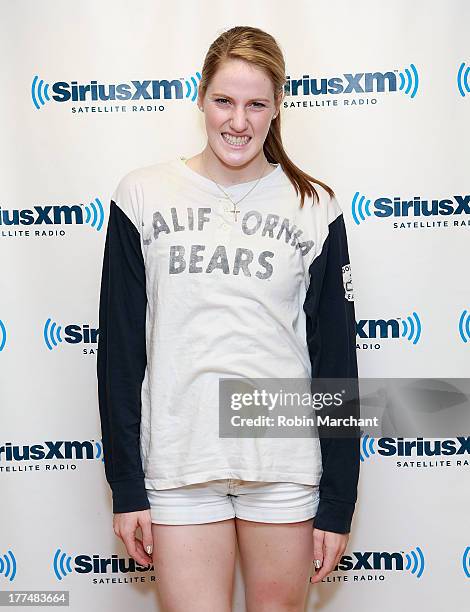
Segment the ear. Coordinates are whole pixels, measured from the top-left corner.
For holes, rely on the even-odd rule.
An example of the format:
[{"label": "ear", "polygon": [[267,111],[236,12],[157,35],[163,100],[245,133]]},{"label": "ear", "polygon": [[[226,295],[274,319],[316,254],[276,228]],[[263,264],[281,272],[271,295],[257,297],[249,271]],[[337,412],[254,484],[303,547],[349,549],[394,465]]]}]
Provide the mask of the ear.
[{"label": "ear", "polygon": [[203,112],[203,97],[205,97],[201,95],[201,91],[199,89],[197,99],[197,105],[199,109]]}]

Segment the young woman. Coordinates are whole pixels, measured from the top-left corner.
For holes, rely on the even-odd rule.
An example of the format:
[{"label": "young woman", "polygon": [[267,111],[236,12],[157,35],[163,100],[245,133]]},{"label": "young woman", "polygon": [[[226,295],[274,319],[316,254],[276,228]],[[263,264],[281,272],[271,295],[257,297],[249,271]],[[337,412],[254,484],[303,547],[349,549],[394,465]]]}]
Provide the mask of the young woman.
[{"label": "young woman", "polygon": [[[162,612],[230,611],[236,546],[239,550],[248,612],[304,610],[312,561],[318,571],[311,582],[318,582],[334,569],[347,545],[357,494],[359,467],[358,438],[280,437],[223,437],[219,435],[219,379],[226,377],[285,379],[357,378],[354,307],[350,287],[348,250],[343,216],[332,189],[294,166],[282,146],[279,112],[284,94],[285,66],[281,50],[272,36],[254,27],[235,27],[217,37],[207,52],[199,85],[198,106],[205,119],[208,143],[199,154],[132,170],[122,178],[111,199],[101,282],[97,376],[106,476],[113,493],[114,532],[123,540],[129,554],[142,565],[154,563]],[[141,527],[142,540],[134,532]]]}]

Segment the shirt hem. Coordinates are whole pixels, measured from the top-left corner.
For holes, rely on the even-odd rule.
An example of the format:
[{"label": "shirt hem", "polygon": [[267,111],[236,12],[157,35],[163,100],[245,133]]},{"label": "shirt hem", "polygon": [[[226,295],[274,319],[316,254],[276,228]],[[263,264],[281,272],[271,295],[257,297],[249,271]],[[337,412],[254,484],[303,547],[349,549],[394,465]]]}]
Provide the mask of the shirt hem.
[{"label": "shirt hem", "polygon": [[296,473],[257,471],[231,468],[229,469],[213,470],[209,471],[184,474],[177,476],[162,478],[151,478],[146,476],[144,480],[146,489],[162,490],[175,488],[187,485],[222,479],[238,479],[247,481],[278,482],[290,482],[310,485],[319,486],[322,471],[313,475],[309,473],[302,474]]}]

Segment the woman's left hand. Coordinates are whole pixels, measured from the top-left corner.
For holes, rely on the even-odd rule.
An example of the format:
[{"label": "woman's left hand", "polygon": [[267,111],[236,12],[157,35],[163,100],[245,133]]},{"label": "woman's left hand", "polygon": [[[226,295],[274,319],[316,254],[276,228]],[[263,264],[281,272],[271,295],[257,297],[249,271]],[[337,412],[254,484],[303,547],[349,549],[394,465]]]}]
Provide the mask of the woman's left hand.
[{"label": "woman's left hand", "polygon": [[317,559],[321,561],[322,565],[310,579],[311,584],[319,582],[329,574],[333,570],[340,560],[347,545],[349,538],[349,534],[342,534],[313,528],[313,544],[314,551],[313,556],[313,560]]}]

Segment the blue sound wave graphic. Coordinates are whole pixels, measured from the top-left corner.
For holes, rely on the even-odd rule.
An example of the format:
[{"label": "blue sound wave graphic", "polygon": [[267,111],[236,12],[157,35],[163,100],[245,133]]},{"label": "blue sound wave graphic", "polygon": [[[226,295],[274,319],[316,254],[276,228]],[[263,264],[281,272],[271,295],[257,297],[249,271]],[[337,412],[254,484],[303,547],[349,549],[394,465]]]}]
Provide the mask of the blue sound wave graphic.
[{"label": "blue sound wave graphic", "polygon": [[356,192],[353,197],[352,202],[352,215],[355,222],[358,226],[362,221],[365,221],[365,216],[371,216],[370,207],[371,200],[366,198],[358,192]]},{"label": "blue sound wave graphic", "polygon": [[462,62],[458,70],[457,77],[457,85],[461,96],[464,97],[466,96],[466,92],[470,94],[470,66],[465,67],[465,62]]},{"label": "blue sound wave graphic", "polygon": [[399,90],[401,91],[404,90],[405,95],[410,95],[411,98],[414,98],[417,92],[419,83],[419,78],[417,70],[414,64],[410,64],[410,69],[406,68],[401,72],[399,72],[400,80]]},{"label": "blue sound wave graphic", "polygon": [[93,227],[96,227],[96,231],[100,231],[104,222],[104,211],[103,206],[99,198],[95,198],[95,200],[91,202],[84,207],[86,211],[85,223],[89,224]]},{"label": "blue sound wave graphic", "polygon": [[196,72],[197,82],[194,76],[189,77],[189,79],[185,79],[186,89],[187,87],[186,94],[186,98],[192,97],[191,98],[192,103],[197,99],[198,93],[198,83],[201,79],[201,74],[198,72]]},{"label": "blue sound wave graphic", "polygon": [[367,459],[372,455],[376,454],[374,446],[375,442],[375,438],[370,437],[367,433],[361,437],[360,452],[360,459],[363,463]]},{"label": "blue sound wave graphic", "polygon": [[101,456],[101,461],[104,462],[104,457],[103,446],[101,441],[95,441],[95,443],[97,450],[96,459],[99,459]]},{"label": "blue sound wave graphic", "polygon": [[459,333],[460,337],[465,344],[470,340],[470,314],[465,308],[460,316],[458,325]]},{"label": "blue sound wave graphic", "polygon": [[49,84],[40,79],[38,75],[35,75],[32,82],[31,89],[31,96],[36,109],[40,109],[41,107],[45,105],[46,101],[50,101],[48,90],[49,88]]},{"label": "blue sound wave graphic", "polygon": [[4,349],[6,342],[7,335],[6,332],[6,328],[2,320],[0,320],[0,352]]},{"label": "blue sound wave graphic", "polygon": [[10,548],[5,555],[0,556],[0,574],[4,574],[7,579],[11,582],[13,581],[16,575],[16,568],[17,566],[15,556]]},{"label": "blue sound wave graphic", "polygon": [[462,567],[465,574],[467,578],[470,578],[470,546],[467,546],[462,556]]},{"label": "blue sound wave graphic", "polygon": [[44,341],[48,349],[51,350],[56,347],[62,342],[61,333],[62,327],[57,325],[57,323],[52,321],[52,319],[48,318],[45,323],[44,327],[43,332]]},{"label": "blue sound wave graphic", "polygon": [[416,578],[420,578],[424,572],[425,564],[424,556],[421,549],[418,545],[416,548],[409,553],[406,553],[405,556],[407,563],[405,569],[410,571]]},{"label": "blue sound wave graphic", "polygon": [[56,576],[58,580],[62,580],[67,574],[72,573],[71,563],[72,557],[61,551],[59,547],[54,554],[53,563],[53,569]]},{"label": "blue sound wave graphic", "polygon": [[404,337],[415,345],[419,340],[421,335],[422,327],[420,319],[417,313],[413,311],[412,315],[402,319],[402,324],[403,328],[402,337]]}]

